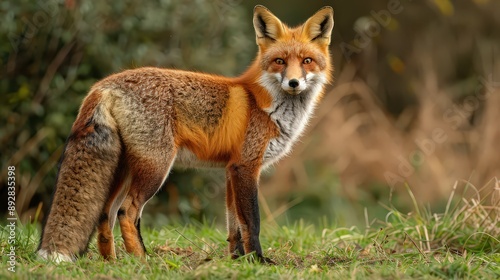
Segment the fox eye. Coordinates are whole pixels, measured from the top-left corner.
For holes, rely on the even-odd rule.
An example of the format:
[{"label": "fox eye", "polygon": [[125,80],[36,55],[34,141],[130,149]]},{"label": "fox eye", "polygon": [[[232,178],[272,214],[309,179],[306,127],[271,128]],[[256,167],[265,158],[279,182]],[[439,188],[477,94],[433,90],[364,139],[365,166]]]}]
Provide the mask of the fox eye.
[{"label": "fox eye", "polygon": [[310,64],[312,62],[312,58],[308,58],[310,57],[306,58],[303,60],[303,64]]},{"label": "fox eye", "polygon": [[285,61],[283,59],[279,58],[277,58],[276,60],[275,58],[275,63],[281,65],[285,64]]}]

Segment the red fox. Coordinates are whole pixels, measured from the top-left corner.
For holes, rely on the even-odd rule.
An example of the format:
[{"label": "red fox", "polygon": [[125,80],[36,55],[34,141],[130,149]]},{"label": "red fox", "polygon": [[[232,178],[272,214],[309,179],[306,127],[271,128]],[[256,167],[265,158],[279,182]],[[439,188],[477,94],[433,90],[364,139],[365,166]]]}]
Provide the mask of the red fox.
[{"label": "red fox", "polygon": [[163,184],[173,165],[189,167],[226,167],[226,201],[229,254],[234,258],[254,252],[260,261],[271,261],[264,257],[259,240],[260,224],[258,201],[258,183],[261,170],[287,154],[302,132],[332,75],[329,47],[333,24],[333,8],[323,7],[299,27],[289,28],[266,8],[259,5],[254,8],[253,22],[259,51],[253,64],[239,77],[231,78],[192,72],[148,67],[124,71],[110,76],[96,83],[84,99],[61,158],[53,200],[44,225],[38,251],[40,257],[54,261],[72,261],[86,251],[90,239],[96,227],[99,253],[106,259],[116,258],[112,230],[118,218],[127,253],[142,257],[146,254],[140,231],[140,218],[144,206]]}]

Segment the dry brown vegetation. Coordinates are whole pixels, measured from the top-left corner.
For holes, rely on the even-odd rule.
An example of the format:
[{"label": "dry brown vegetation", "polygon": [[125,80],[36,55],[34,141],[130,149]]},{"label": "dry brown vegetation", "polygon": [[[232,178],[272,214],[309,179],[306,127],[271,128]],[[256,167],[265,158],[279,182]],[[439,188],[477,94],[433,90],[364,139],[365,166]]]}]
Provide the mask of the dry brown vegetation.
[{"label": "dry brown vegetation", "polygon": [[[431,75],[422,82],[417,107],[408,109],[397,117],[390,116],[368,85],[363,81],[354,77],[353,65],[346,67],[340,76],[334,89],[328,93],[309,130],[322,135],[319,142],[312,141],[312,137],[297,146],[290,159],[279,165],[269,184],[275,186],[289,187],[298,178],[303,178],[297,182],[308,182],[301,174],[302,163],[307,160],[317,161],[330,167],[332,172],[340,175],[342,184],[348,195],[355,196],[355,189],[359,187],[368,187],[375,183],[381,183],[393,188],[405,190],[404,184],[408,184],[419,200],[430,201],[447,196],[457,181],[466,181],[479,186],[488,185],[490,192],[495,185],[491,178],[500,178],[500,158],[497,152],[500,141],[500,131],[497,126],[500,115],[500,83],[495,84],[491,76],[484,78],[475,94],[458,103],[450,99],[446,89],[438,89]],[[473,114],[476,119],[471,122]]]},{"label": "dry brown vegetation", "polygon": [[[362,46],[359,53],[336,53],[338,68],[335,85],[323,100],[303,142],[297,146],[290,158],[278,165],[272,178],[266,183],[276,188],[268,193],[281,193],[297,185],[304,189],[318,178],[307,177],[305,162],[317,162],[327,167],[333,174],[339,174],[345,194],[356,201],[359,188],[369,188],[375,185],[384,185],[396,191],[406,191],[405,184],[409,186],[419,201],[433,201],[446,198],[456,184],[460,187],[470,184],[487,187],[482,189],[488,194],[492,191],[500,174],[500,132],[498,120],[500,120],[500,40],[490,28],[500,25],[493,15],[498,3],[476,1],[476,3],[456,3],[453,13],[435,19],[432,4],[407,7],[397,16],[393,16],[399,27],[394,30],[384,29],[373,37],[370,43]],[[414,17],[421,17],[422,21],[419,26],[415,26]],[[356,47],[355,40],[346,43]],[[403,39],[407,48],[400,47]],[[371,17],[369,12],[365,18]]]}]

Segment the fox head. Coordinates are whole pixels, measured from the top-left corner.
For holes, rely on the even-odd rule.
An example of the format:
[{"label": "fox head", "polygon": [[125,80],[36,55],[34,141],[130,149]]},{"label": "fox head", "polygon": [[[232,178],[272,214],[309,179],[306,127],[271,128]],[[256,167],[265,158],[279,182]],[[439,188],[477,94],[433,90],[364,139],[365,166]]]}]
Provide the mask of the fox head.
[{"label": "fox head", "polygon": [[294,95],[313,90],[330,81],[331,73],[331,65],[328,47],[329,47],[332,30],[334,25],[332,8],[328,6],[320,9],[302,25],[294,28],[290,28],[284,24],[264,6],[257,5],[254,10],[253,24],[256,32],[256,41],[259,48],[259,60],[263,73],[259,82],[272,93],[278,91]]}]

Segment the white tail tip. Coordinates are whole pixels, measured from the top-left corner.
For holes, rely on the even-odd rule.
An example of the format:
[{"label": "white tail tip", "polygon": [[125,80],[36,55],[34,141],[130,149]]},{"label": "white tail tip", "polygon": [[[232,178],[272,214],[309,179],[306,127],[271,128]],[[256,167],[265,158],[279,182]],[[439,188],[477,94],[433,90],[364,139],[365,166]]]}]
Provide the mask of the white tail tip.
[{"label": "white tail tip", "polygon": [[38,255],[42,258],[49,261],[56,263],[67,262],[73,262],[74,260],[74,258],[68,255],[56,252],[48,253],[46,250],[42,249],[38,251]]}]

